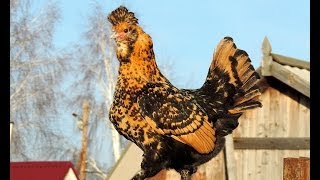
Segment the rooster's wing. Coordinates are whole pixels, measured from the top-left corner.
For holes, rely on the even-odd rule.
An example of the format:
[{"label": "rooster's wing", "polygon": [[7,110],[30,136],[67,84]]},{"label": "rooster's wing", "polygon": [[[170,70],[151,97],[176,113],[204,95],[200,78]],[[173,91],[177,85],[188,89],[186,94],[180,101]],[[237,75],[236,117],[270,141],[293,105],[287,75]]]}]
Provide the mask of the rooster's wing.
[{"label": "rooster's wing", "polygon": [[212,125],[208,120],[208,117],[206,113],[194,99],[193,95],[185,91],[181,91],[174,87],[167,84],[155,83],[148,83],[148,85],[143,89],[142,94],[139,98],[138,101],[140,108],[140,112],[145,119],[158,133],[169,136],[192,147],[200,153],[207,153],[212,151],[215,146],[215,130]]}]

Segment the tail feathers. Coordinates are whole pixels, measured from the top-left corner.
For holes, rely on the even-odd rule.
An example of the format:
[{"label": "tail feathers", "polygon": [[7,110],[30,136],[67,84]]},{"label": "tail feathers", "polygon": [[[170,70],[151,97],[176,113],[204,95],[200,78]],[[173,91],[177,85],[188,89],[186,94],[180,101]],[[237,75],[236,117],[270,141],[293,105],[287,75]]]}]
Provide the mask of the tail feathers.
[{"label": "tail feathers", "polygon": [[241,50],[238,51],[239,56],[240,54],[239,62],[243,61],[244,62],[241,67],[241,65],[237,66],[239,70],[238,75],[241,81],[241,86],[233,98],[234,102],[234,103],[233,107],[229,109],[229,113],[234,114],[243,112],[247,110],[252,109],[259,107],[262,107],[262,105],[259,101],[253,100],[257,97],[261,95],[260,89],[256,86],[259,76],[258,76],[250,62],[251,62],[246,52]]},{"label": "tail feathers", "polygon": [[[245,92],[249,91],[249,89],[250,89],[254,86],[255,86],[258,81],[257,77],[252,74],[251,77],[248,78],[243,84],[241,88],[241,90],[243,90]],[[256,72],[251,72],[254,73]]]},{"label": "tail feathers", "polygon": [[237,48],[231,37],[225,37],[218,45],[214,54],[213,60],[210,67],[206,82],[202,88],[206,91],[214,92],[217,98],[221,102],[229,105],[229,113],[234,114],[240,113],[246,110],[251,109],[258,107],[261,107],[261,103],[254,99],[260,95],[260,91],[256,84],[257,84],[259,77],[251,63],[250,59],[245,51]]},{"label": "tail feathers", "polygon": [[[244,51],[240,50],[239,53],[241,58],[240,57],[239,63],[241,59],[244,63],[240,66],[237,66],[239,70],[237,72],[239,78],[241,83],[239,85],[241,84],[234,97],[233,98],[234,103],[232,107],[228,110],[230,114],[234,114],[241,113],[247,110],[252,109],[259,107],[262,107],[262,105],[259,101],[253,100],[256,98],[261,95],[260,89],[256,86],[256,85],[258,81],[258,75],[251,64],[247,54]],[[245,59],[245,58],[242,57],[246,57],[246,60],[242,60]]]},{"label": "tail feathers", "polygon": [[241,113],[247,110],[252,109],[259,107],[262,107],[262,104],[258,101],[252,99],[250,100],[245,102],[241,104],[237,105],[227,111],[232,114],[236,114]]},{"label": "tail feathers", "polygon": [[248,101],[249,101],[254,98],[261,95],[260,91],[258,90],[260,89],[252,89],[254,90],[250,91],[243,96],[240,97],[236,99],[234,105],[236,106]]}]

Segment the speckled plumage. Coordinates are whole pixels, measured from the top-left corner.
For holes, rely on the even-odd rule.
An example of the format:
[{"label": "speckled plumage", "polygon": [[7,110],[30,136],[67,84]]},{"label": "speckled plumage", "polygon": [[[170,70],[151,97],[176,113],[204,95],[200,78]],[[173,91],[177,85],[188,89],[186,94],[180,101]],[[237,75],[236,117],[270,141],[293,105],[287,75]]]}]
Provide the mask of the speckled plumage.
[{"label": "speckled plumage", "polygon": [[174,86],[162,75],[157,66],[154,55],[152,39],[138,24],[138,19],[124,7],[122,5],[108,15],[108,20],[112,25],[115,41],[117,45],[116,54],[120,63],[118,79],[114,95],[114,100],[110,109],[109,118],[119,133],[139,146],[144,152],[140,170],[132,179],[143,179],[153,176],[164,168],[171,168],[176,170],[181,174],[182,178],[186,178],[196,171],[196,167],[208,161],[221,151],[224,145],[224,136],[232,132],[238,125],[238,119],[243,111],[261,106],[261,103],[255,100],[260,93],[256,84],[258,76],[251,64],[246,52],[236,48],[231,37],[226,37],[220,42],[215,52],[205,83],[201,88],[192,90],[188,89],[179,89]]}]

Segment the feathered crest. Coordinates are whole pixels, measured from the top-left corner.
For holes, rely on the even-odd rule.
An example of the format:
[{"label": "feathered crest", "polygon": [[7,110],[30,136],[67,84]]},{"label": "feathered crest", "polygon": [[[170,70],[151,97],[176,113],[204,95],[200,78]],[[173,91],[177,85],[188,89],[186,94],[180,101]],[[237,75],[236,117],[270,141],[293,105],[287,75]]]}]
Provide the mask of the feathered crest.
[{"label": "feathered crest", "polygon": [[138,20],[135,16],[133,12],[129,12],[127,8],[123,6],[121,6],[119,7],[113,11],[108,15],[108,19],[109,21],[113,26],[118,24],[122,22],[126,22],[130,24],[138,24]]}]

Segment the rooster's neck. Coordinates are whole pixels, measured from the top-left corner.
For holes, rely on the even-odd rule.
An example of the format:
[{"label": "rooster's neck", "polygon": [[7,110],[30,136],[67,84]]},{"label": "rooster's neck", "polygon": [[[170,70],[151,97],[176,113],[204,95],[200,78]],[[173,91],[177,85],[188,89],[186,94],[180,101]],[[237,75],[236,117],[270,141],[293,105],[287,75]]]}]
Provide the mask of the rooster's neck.
[{"label": "rooster's neck", "polygon": [[143,88],[147,83],[158,82],[165,82],[166,80],[161,73],[158,68],[154,60],[154,59],[151,60],[132,63],[132,62],[125,63],[121,63],[120,65],[119,72],[118,82],[121,87],[129,89],[136,90]]},{"label": "rooster's neck", "polygon": [[126,61],[120,61],[118,84],[124,88],[130,89],[134,90],[143,88],[147,83],[155,83],[153,82],[162,83],[169,82],[162,74],[158,68],[157,63],[156,65],[155,57],[153,49],[153,44],[150,36],[141,30],[140,34],[138,38],[135,42],[130,49],[130,53],[128,56],[129,59]]}]

